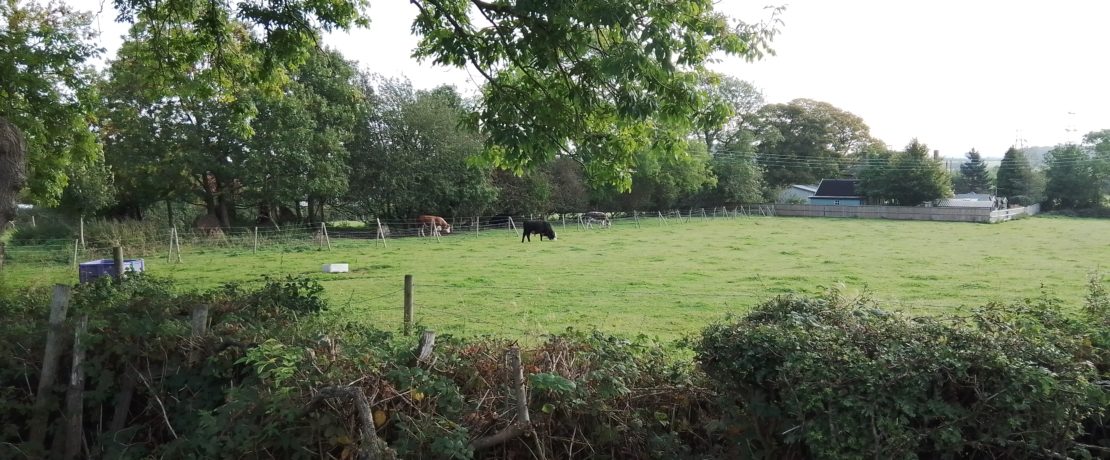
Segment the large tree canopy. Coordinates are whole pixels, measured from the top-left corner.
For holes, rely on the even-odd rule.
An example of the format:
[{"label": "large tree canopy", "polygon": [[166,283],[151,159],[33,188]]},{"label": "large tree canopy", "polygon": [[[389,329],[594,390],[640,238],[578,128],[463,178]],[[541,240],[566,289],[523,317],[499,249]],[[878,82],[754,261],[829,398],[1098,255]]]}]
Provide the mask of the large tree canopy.
[{"label": "large tree canopy", "polygon": [[881,203],[889,203],[902,206],[915,206],[950,196],[952,192],[951,179],[939,160],[930,158],[928,147],[914,138],[906,147],[904,151],[882,156],[869,158],[866,166],[860,174],[860,192],[873,201]]},{"label": "large tree canopy", "polygon": [[96,76],[85,62],[102,52],[92,43],[91,15],[74,11],[60,2],[52,1],[44,4],[34,0],[0,0],[0,55],[0,119],[5,119],[20,130],[25,137],[28,193],[33,200],[42,205],[56,205],[72,172],[86,164],[96,163],[100,157],[100,148],[91,129],[94,120],[92,116],[97,98],[93,89]]},{"label": "large tree canopy", "polygon": [[757,148],[759,164],[764,168],[764,179],[769,186],[778,187],[794,184],[817,184],[821,179],[838,177],[844,173],[858,155],[872,149],[877,141],[869,134],[869,128],[860,117],[836,107],[828,103],[806,99],[796,99],[787,104],[772,104],[764,106],[757,114],[760,142]]},{"label": "large tree canopy", "polygon": [[472,66],[488,81],[481,103],[468,117],[470,125],[482,132],[488,157],[497,165],[517,171],[565,154],[583,162],[590,177],[629,188],[637,156],[648,149],[676,154],[685,150],[685,138],[693,127],[692,120],[712,102],[699,89],[698,80],[707,59],[715,52],[733,53],[754,60],[769,51],[768,44],[776,29],[762,25],[737,24],[715,11],[712,0],[592,0],[581,2],[545,2],[502,0],[410,0],[420,10],[412,29],[423,37],[414,55],[445,65]]}]

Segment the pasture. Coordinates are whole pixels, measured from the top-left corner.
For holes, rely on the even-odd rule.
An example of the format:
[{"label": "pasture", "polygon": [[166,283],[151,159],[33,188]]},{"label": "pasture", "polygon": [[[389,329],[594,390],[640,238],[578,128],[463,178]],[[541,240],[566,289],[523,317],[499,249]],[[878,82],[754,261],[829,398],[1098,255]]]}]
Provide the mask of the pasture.
[{"label": "pasture", "polygon": [[[520,243],[520,234],[509,230],[484,231],[479,235],[459,231],[438,241],[433,238],[390,239],[386,248],[372,240],[334,239],[330,251],[307,244],[264,247],[256,254],[248,247],[184,246],[181,264],[168,264],[165,254],[145,255],[147,272],[176,280],[182,288],[209,288],[228,282],[253,282],[263,276],[305,275],[322,281],[333,307],[330,319],[395,330],[402,322],[402,275],[414,274],[416,322],[443,333],[462,335],[487,334],[527,337],[571,327],[600,329],[621,334],[645,334],[670,339],[694,332],[729,312],[739,312],[778,294],[819,292],[823,287],[837,287],[850,296],[867,291],[887,308],[921,314],[949,312],[994,301],[1011,301],[1047,293],[1073,307],[1081,306],[1088,274],[1110,262],[1110,220],[1040,217],[995,224],[808,218],[744,217],[663,222],[644,218],[640,229],[630,221],[617,222],[611,229],[582,230],[558,227],[558,241]],[[0,287],[77,281],[76,270],[68,265],[19,264],[15,259],[0,274]],[[319,271],[323,263],[350,263],[351,273],[324,274]]]}]

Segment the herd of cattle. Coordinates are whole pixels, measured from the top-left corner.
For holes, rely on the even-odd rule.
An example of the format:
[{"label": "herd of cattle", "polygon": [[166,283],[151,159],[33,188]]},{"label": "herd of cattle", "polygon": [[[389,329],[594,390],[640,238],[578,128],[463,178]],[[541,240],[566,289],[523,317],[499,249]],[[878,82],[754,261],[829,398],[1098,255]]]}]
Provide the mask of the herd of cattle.
[{"label": "herd of cattle", "polygon": [[[437,236],[443,234],[450,234],[453,228],[443,217],[431,215],[421,215],[416,219],[419,226],[418,236]],[[544,220],[528,220],[523,222],[521,242],[530,241],[530,235],[539,235],[541,242],[545,236],[550,240],[557,240],[557,235],[551,223]],[[582,214],[583,223],[588,229],[596,225],[605,228],[611,227],[612,222],[609,216],[603,212],[592,211]]]}]

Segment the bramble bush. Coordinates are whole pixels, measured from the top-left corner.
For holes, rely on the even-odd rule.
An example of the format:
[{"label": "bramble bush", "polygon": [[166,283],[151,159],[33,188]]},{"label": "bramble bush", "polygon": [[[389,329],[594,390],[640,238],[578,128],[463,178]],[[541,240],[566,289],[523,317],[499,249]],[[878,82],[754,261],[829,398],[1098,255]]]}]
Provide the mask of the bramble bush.
[{"label": "bramble bush", "polygon": [[735,456],[781,458],[1033,458],[1087,454],[1080,442],[1086,431],[1103,426],[1108,392],[1095,383],[1100,377],[1097,368],[1105,365],[1106,348],[1096,349],[1091,336],[1099,329],[1062,313],[1057,302],[1046,298],[1010,305],[992,304],[975,310],[967,317],[913,318],[884,311],[865,298],[846,299],[834,291],[820,298],[778,297],[741,318],[712,325],[704,331],[698,347],[698,359],[716,387],[724,410],[720,434]]},{"label": "bramble bush", "polygon": [[[1026,457],[1098,455],[1110,444],[1104,419],[1108,362],[1108,297],[1095,276],[1083,316],[1062,315],[1059,304],[1047,298],[1010,305],[988,305],[963,318],[910,318],[882,311],[865,299],[784,297],[769,301],[744,317],[709,326],[697,343],[661,344],[646,337],[622,338],[596,332],[569,330],[520,346],[532,422],[522,434],[492,448],[476,451],[471,443],[517,423],[513,386],[505,351],[517,343],[498,337],[460,338],[441,333],[430,359],[417,360],[415,339],[339,321],[329,314],[319,283],[299,278],[269,279],[199,292],[177,292],[170,282],[138,274],[122,283],[106,278],[76,288],[68,318],[89,315],[84,404],[84,456],[91,458],[357,458],[369,445],[355,404],[348,398],[317,399],[329,388],[344,388],[366,397],[374,436],[399,458],[687,458]],[[45,455],[27,442],[27,426],[41,365],[49,291],[13,289],[0,292],[0,312],[7,324],[0,334],[0,458]],[[51,390],[52,427],[45,449],[59,444],[65,380]],[[199,305],[208,306],[208,333],[194,338],[189,315]],[[59,376],[69,376],[69,350],[60,362]]]}]

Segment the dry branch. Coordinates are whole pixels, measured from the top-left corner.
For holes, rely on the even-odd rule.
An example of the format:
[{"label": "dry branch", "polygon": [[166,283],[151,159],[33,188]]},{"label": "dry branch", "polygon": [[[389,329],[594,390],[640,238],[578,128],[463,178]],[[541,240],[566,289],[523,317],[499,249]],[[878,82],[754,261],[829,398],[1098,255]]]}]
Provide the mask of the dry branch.
[{"label": "dry branch", "polygon": [[527,397],[519,347],[514,346],[506,352],[514,381],[514,388],[517,405],[517,419],[507,427],[492,435],[476,439],[471,442],[470,447],[475,450],[480,450],[495,446],[516,438],[531,430],[531,423],[528,410]]},{"label": "dry branch", "polygon": [[327,399],[342,397],[350,398],[354,403],[359,421],[361,444],[359,455],[360,460],[396,459],[396,453],[387,445],[385,441],[377,437],[369,400],[359,388],[347,386],[330,386],[319,389],[318,393],[310,401],[306,407],[306,412],[312,411],[322,402]]}]

